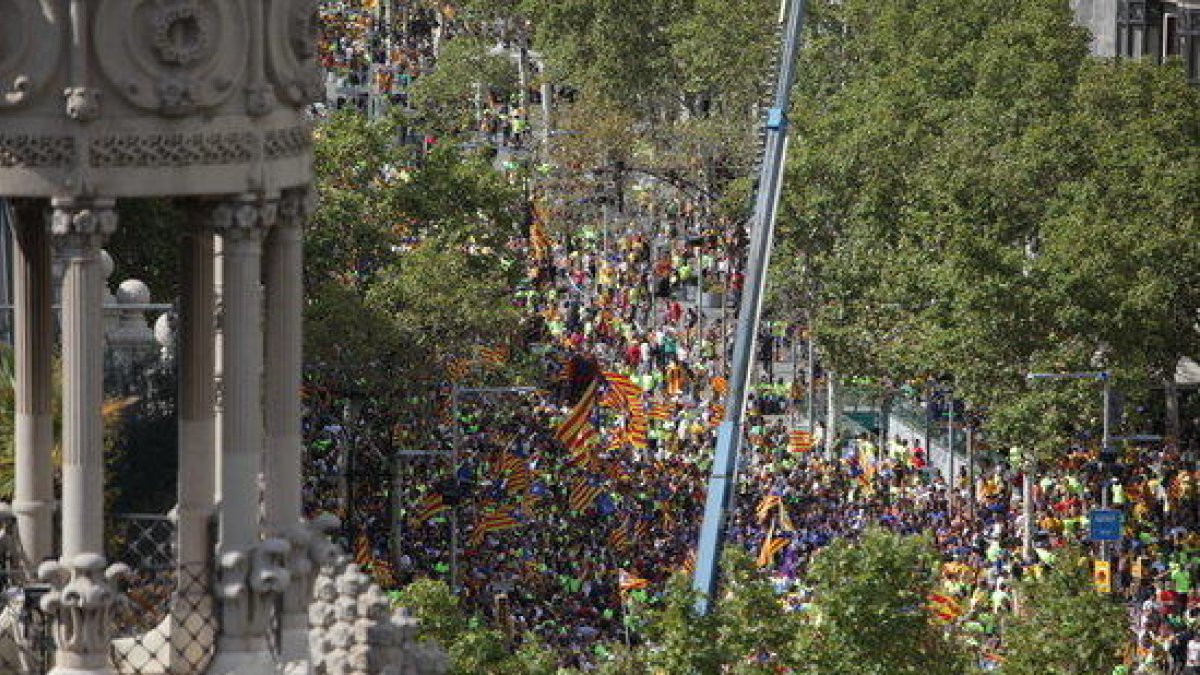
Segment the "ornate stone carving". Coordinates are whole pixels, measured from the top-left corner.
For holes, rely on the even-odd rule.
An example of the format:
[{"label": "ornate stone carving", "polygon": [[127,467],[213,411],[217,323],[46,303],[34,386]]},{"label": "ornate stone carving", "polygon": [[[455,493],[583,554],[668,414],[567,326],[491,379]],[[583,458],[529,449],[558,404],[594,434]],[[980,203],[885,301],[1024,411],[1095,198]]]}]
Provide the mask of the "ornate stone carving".
[{"label": "ornate stone carving", "polygon": [[52,234],[61,239],[69,247],[99,246],[116,230],[118,217],[111,199],[95,199],[59,200],[55,199],[53,204],[54,208],[51,223]]},{"label": "ornate stone carving", "polygon": [[95,138],[89,143],[91,165],[98,168],[141,167],[145,168],[237,164],[249,162],[255,155],[255,135],[250,132],[213,132],[186,134],[111,134]]},{"label": "ornate stone carving", "polygon": [[45,86],[58,66],[63,42],[63,25],[55,25],[52,15],[46,14],[38,3],[21,0],[0,0],[0,99],[0,109],[22,105],[26,103]]},{"label": "ornate stone carving", "polygon": [[41,609],[57,618],[54,628],[55,640],[59,651],[74,656],[81,664],[108,657],[111,616],[118,594],[114,584],[131,572],[125,564],[116,564],[106,567],[104,558],[97,554],[83,553],[64,563],[57,561],[45,561],[39,569],[39,578],[51,584],[52,590],[41,599]]},{"label": "ornate stone carving", "polygon": [[210,17],[197,9],[195,3],[178,3],[159,7],[152,13],[151,24],[151,39],[153,47],[160,60],[168,64],[180,66],[187,66],[197,61],[207,53],[212,37],[212,27]]},{"label": "ornate stone carving", "polygon": [[264,159],[270,161],[300,156],[309,152],[312,146],[312,133],[310,128],[307,125],[267,131],[264,135],[264,146],[263,151]]},{"label": "ornate stone carving", "polygon": [[275,221],[278,213],[278,201],[258,200],[251,198],[245,200],[222,203],[213,210],[213,222],[216,232],[227,239],[262,238]]},{"label": "ornate stone carving", "polygon": [[317,59],[317,36],[319,4],[317,0],[270,0],[267,18],[267,68],[269,77],[276,87],[279,97],[290,104],[298,106],[321,100],[324,95],[324,75]]},{"label": "ornate stone carving", "polygon": [[249,625],[249,586],[248,582],[249,560],[248,553],[241,551],[231,551],[221,554],[218,563],[218,585],[215,593],[221,602],[222,612],[222,631],[227,635],[242,636],[247,634]]},{"label": "ornate stone carving", "polygon": [[313,675],[439,675],[447,671],[446,654],[433,644],[416,642],[418,622],[402,609],[393,612],[386,594],[353,564],[342,556],[336,566],[323,568],[315,583],[315,598],[309,609],[309,644]]},{"label": "ornate stone carving", "polygon": [[290,584],[290,573],[287,568],[287,558],[290,547],[289,543],[282,539],[267,539],[253,548],[249,580],[250,599],[249,618],[252,635],[265,635],[267,628],[268,609],[272,606],[276,598],[280,597]]},{"label": "ornate stone carving", "polygon": [[100,67],[124,100],[139,108],[156,111],[169,116],[178,116],[221,105],[236,88],[232,85],[243,77],[247,61],[248,35],[243,3],[212,0],[103,0],[96,11],[95,40]]},{"label": "ornate stone carving", "polygon": [[90,121],[97,118],[100,113],[100,102],[101,92],[97,89],[86,87],[71,87],[64,90],[64,95],[66,99],[66,111],[68,116],[80,122]]},{"label": "ornate stone carving", "polygon": [[0,168],[68,168],[74,163],[76,155],[74,138],[68,137],[21,134],[13,135],[0,134]]}]

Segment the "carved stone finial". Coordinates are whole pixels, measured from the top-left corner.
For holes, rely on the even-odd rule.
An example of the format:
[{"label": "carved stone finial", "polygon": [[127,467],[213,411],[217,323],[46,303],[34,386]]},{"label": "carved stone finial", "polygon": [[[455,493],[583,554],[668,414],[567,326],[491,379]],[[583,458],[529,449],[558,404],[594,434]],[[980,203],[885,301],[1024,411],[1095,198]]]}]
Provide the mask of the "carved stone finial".
[{"label": "carved stone finial", "polygon": [[[39,567],[38,576],[53,587],[41,600],[41,610],[56,617],[54,635],[58,649],[65,659],[83,665],[107,659],[112,613],[119,595],[116,584],[131,572],[125,564],[116,564],[106,567],[104,558],[98,554],[81,553],[66,561],[46,561]],[[72,664],[60,664],[69,668]]]}]

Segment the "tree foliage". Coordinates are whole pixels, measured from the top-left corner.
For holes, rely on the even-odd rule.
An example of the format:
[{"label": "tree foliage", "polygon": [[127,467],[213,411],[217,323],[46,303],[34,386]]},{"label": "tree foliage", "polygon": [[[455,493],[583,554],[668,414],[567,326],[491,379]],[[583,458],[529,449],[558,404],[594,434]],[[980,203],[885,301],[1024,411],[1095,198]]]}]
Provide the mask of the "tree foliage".
[{"label": "tree foliage", "polygon": [[859,541],[839,540],[817,554],[808,578],[813,590],[817,615],[814,626],[797,641],[797,650],[807,672],[858,675],[940,674],[953,675],[970,672],[965,650],[932,623],[924,604],[936,578],[936,558],[931,542],[927,538],[893,534],[880,530],[867,530]]},{"label": "tree foliage", "polygon": [[[1092,584],[1086,558],[1080,558],[1080,551],[1072,551],[1073,556],[1063,555],[1064,563],[1048,570],[1040,579],[1028,579],[1018,589],[1020,596],[1029,600],[1021,603],[1021,609],[1008,623],[1005,636],[1005,660],[1001,672],[1005,675],[1075,675],[1086,673],[1108,673],[1121,663],[1122,652],[1129,641],[1128,617],[1121,603],[1113,597],[1097,593]],[[1072,564],[1078,559],[1082,564]]]},{"label": "tree foliage", "polygon": [[[1098,419],[1097,388],[1027,383],[1029,371],[1112,370],[1131,392],[1171,371],[1178,357],[1196,354],[1194,274],[1200,255],[1194,236],[1197,192],[1185,188],[1200,165],[1197,94],[1177,68],[1092,60],[1066,6],[1051,0],[963,3],[917,0],[889,5],[852,0],[815,6],[801,66],[795,120],[797,138],[789,167],[782,235],[809,257],[819,339],[833,368],[899,382],[935,378],[953,381],[957,394],[988,414],[988,431],[998,440],[1021,445],[1035,439],[1046,452]],[[1043,416],[1048,406],[1062,415]]]}]

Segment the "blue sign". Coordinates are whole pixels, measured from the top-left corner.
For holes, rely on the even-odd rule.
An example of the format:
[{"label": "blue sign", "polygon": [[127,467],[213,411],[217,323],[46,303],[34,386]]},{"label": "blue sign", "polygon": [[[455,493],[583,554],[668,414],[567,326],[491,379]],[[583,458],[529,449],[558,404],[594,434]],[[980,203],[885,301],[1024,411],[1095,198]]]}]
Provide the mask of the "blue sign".
[{"label": "blue sign", "polygon": [[1121,540],[1121,535],[1123,520],[1121,511],[1113,509],[1096,509],[1091,511],[1089,515],[1090,535],[1090,540],[1104,542],[1116,542]]}]

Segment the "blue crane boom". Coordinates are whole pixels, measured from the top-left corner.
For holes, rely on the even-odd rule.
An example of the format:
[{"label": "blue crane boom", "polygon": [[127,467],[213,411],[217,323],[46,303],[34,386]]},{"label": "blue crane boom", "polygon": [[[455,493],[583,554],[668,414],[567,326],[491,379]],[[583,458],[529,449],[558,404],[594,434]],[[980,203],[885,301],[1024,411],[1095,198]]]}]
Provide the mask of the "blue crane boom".
[{"label": "blue crane boom", "polygon": [[744,413],[768,265],[772,244],[787,147],[788,111],[804,13],[804,0],[781,0],[780,22],[785,22],[782,33],[774,96],[764,119],[765,145],[757,189],[745,278],[740,305],[724,418],[718,427],[717,442],[698,547],[693,588],[698,593],[697,612],[702,615],[707,613],[716,590],[718,557],[722,546],[727,516],[736,482]]}]

